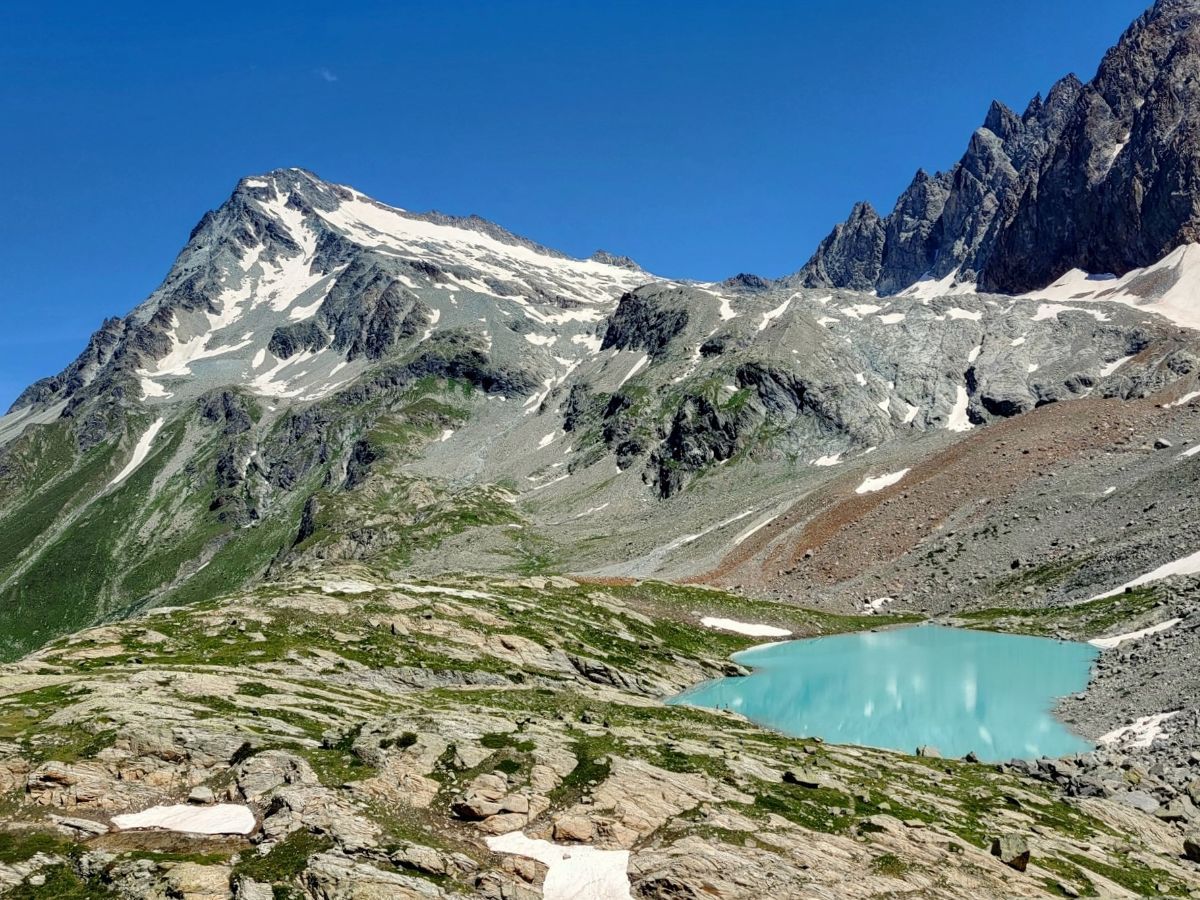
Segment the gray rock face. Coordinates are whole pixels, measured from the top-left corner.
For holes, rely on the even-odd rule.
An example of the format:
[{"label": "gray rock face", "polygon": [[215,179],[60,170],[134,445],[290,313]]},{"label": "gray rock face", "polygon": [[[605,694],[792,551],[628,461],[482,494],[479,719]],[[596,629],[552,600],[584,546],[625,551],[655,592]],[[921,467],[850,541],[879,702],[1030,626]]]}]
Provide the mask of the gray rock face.
[{"label": "gray rock face", "polygon": [[995,102],[960,160],[950,171],[931,176],[920,171],[890,214],[882,218],[867,204],[857,204],[846,222],[837,226],[792,280],[813,287],[832,286],[894,294],[923,278],[941,279],[952,274],[987,291],[1018,293],[1044,286],[1069,269],[1121,274],[1157,261],[1177,246],[1200,240],[1200,135],[1194,111],[1200,107],[1200,86],[1193,75],[1200,64],[1200,4],[1195,0],[1161,0],[1133,24],[1105,57],[1094,79],[1085,85],[1071,75],[1056,84],[1045,99],[1036,97],[1021,116]]},{"label": "gray rock face", "polygon": [[651,285],[623,296],[610,319],[600,349],[644,350],[653,358],[661,358],[672,340],[684,330],[689,320],[688,303],[694,300],[692,289],[675,290],[661,285]]}]

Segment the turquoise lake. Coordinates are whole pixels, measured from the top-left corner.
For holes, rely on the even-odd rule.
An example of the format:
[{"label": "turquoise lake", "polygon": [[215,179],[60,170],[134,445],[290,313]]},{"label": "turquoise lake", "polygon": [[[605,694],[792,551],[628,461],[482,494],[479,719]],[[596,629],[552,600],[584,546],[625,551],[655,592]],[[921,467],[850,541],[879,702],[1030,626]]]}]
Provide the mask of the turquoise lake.
[{"label": "turquoise lake", "polygon": [[831,742],[895,749],[911,753],[922,744],[934,747],[944,756],[961,756],[973,751],[984,761],[1064,755],[1091,749],[1092,744],[1068,731],[1050,712],[1056,699],[1085,689],[1097,650],[1086,644],[926,625],[787,642],[753,648],[733,656],[736,661],[755,670],[750,676],[726,678],[704,683],[672,699],[670,703],[733,710],[760,724],[796,737],[817,736]]}]

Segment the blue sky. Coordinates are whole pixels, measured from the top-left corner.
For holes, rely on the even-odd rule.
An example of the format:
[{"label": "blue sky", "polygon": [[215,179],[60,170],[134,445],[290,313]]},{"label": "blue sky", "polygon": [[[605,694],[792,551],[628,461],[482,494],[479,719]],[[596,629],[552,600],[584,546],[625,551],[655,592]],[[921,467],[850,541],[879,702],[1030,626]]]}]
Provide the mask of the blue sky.
[{"label": "blue sky", "polygon": [[0,234],[0,407],[6,407],[24,385],[67,364],[104,316],[126,313],[157,285],[203,211],[221,204],[240,176],[298,164],[397,206],[481,215],[577,256],[601,247],[630,255],[657,274],[720,279],[743,270],[774,276],[798,269],[822,236],[861,198],[887,210],[916,170],[952,166],[994,96],[1019,109],[1069,70],[1090,79],[1102,54],[1149,0],[1008,0],[1003,5],[965,0],[858,0],[611,2],[504,0],[485,2],[96,3],[8,0],[0,8],[0,166],[5,175]]}]

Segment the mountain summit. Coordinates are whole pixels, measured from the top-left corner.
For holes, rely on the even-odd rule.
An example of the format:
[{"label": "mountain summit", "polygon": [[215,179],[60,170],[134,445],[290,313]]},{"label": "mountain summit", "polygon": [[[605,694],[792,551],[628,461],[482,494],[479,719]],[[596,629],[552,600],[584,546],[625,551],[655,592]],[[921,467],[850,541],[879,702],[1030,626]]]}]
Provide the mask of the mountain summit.
[{"label": "mountain summit", "polygon": [[1157,262],[1180,245],[1200,242],[1200,129],[1193,111],[1200,106],[1200,4],[1194,0],[1161,0],[1137,20],[1105,56],[1094,79],[1085,85],[1071,74],[1054,85],[1045,98],[1035,97],[1021,116],[995,101],[960,161],[946,173],[919,172],[888,215],[882,217],[868,204],[858,204],[846,221],[835,228],[794,278],[799,284],[897,294],[922,281],[969,286],[998,293],[1018,293],[1043,288],[1070,269],[1121,275]]}]

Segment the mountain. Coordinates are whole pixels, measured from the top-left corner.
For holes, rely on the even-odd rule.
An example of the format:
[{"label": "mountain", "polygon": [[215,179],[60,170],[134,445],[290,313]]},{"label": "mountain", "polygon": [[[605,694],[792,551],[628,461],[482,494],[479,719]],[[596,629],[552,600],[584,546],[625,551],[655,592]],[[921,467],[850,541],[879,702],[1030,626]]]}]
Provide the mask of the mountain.
[{"label": "mountain", "polygon": [[[242,180],[226,203],[201,219],[160,287],[128,316],[107,321],[65,372],[29,387],[0,424],[0,546],[0,620],[11,653],[106,616],[209,595],[297,565],[378,555],[434,573],[467,561],[477,571],[547,564],[623,576],[699,574],[707,531],[726,519],[765,513],[766,509],[878,451],[953,438],[977,426],[1075,397],[1146,397],[1190,372],[1191,350],[1171,327],[1120,306],[1091,309],[969,298],[884,304],[867,297],[736,280],[721,285],[663,281],[612,255],[576,261],[479,219],[405,213],[296,169]],[[787,486],[744,488],[738,509],[714,508],[712,476],[727,481],[744,462],[749,481],[780,480]]]},{"label": "mountain", "polygon": [[[793,280],[807,286],[836,286],[893,296],[923,282],[1016,295],[1045,287],[1070,270],[1120,275],[1155,264],[1174,249],[1200,241],[1200,133],[1191,112],[1200,99],[1194,74],[1200,62],[1197,28],[1200,6],[1195,0],[1160,0],[1127,30],[1087,85],[1071,74],[1056,83],[1044,99],[1039,94],[1020,115],[995,101],[960,161],[949,171],[930,175],[921,170],[885,217],[863,202],[825,240]],[[1162,283],[1144,286],[1147,291],[1167,290]]]},{"label": "mountain", "polygon": [[[27,388],[0,424],[0,895],[29,898],[98,897],[267,900],[623,898],[1181,896],[1197,892],[1200,608],[1200,311],[1200,251],[1191,240],[1194,3],[1160,2],[1130,28],[1089,86],[1067,78],[1019,117],[997,104],[952,173],[918,177],[888,218],[860,205],[798,275],[774,281],[744,273],[716,283],[659,277],[616,252],[577,260],[478,217],[406,212],[297,168],[247,177],[196,226],[159,287],[129,314],[105,321],[70,367]],[[1060,699],[1057,718],[1097,748],[1069,758],[987,764],[782,737],[736,714],[662,703],[697,682],[747,674],[729,655],[763,639],[859,632],[927,622],[1095,643],[1098,658],[1086,691]],[[963,703],[987,705],[968,680]]]}]

